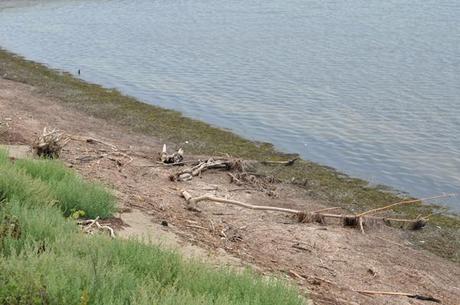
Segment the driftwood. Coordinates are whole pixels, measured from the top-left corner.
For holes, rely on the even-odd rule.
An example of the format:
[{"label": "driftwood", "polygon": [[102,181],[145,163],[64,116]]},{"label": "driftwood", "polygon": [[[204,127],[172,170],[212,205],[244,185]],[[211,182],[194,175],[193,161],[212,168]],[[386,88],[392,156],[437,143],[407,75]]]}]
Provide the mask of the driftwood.
[{"label": "driftwood", "polygon": [[108,231],[111,237],[115,239],[115,234],[113,229],[109,226],[105,225],[102,225],[98,222],[99,218],[98,216],[96,219],[82,220],[78,221],[77,223],[82,226],[82,230],[86,233],[91,235],[95,233],[93,226],[96,225],[98,231],[99,230],[104,230]]},{"label": "driftwood", "polygon": [[342,220],[342,224],[345,226],[356,227],[360,228],[362,233],[364,233],[364,225],[365,221],[376,221],[391,222],[408,223],[412,229],[419,229],[425,225],[427,221],[427,218],[407,219],[390,218],[373,216],[359,216],[351,214],[334,214],[319,212],[309,212],[279,207],[254,205],[238,201],[206,195],[194,197],[187,191],[183,189],[182,195],[186,201],[189,209],[196,209],[196,205],[201,201],[206,201],[204,200],[230,204],[254,210],[259,210],[281,212],[291,214],[296,216],[299,222],[316,222],[324,224],[326,218],[329,218]]},{"label": "driftwood", "polygon": [[197,204],[198,202],[206,200],[218,202],[222,203],[226,203],[239,206],[250,209],[257,210],[275,211],[289,213],[296,214],[300,212],[297,210],[289,209],[277,207],[265,206],[261,206],[253,205],[233,200],[230,200],[222,198],[211,196],[206,195],[198,197],[193,198],[187,191],[183,191],[182,196],[186,199],[187,203],[193,206]]},{"label": "driftwood", "polygon": [[262,164],[269,165],[281,165],[290,166],[294,164],[295,162],[296,161],[300,159],[298,157],[293,159],[285,161],[261,161]]},{"label": "driftwood", "polygon": [[457,195],[455,194],[444,194],[442,195],[419,199],[407,200],[398,202],[378,208],[374,209],[358,214],[357,216],[360,217],[381,212],[392,209],[398,206],[411,204],[423,202],[422,201],[433,199],[451,197]]},{"label": "driftwood", "polygon": [[71,140],[63,135],[65,134],[56,129],[50,131],[45,127],[42,133],[33,143],[32,147],[36,154],[41,157],[53,158],[57,158],[65,145]]},{"label": "driftwood", "polygon": [[411,293],[401,292],[378,291],[365,290],[353,290],[356,292],[365,294],[376,295],[387,295],[400,296],[404,296],[420,300],[436,302],[437,303],[441,303],[441,300],[435,298],[431,296],[428,296]]},{"label": "driftwood", "polygon": [[203,172],[210,169],[220,169],[231,170],[233,169],[242,170],[243,165],[241,160],[235,159],[215,159],[211,158],[207,160],[199,162],[198,164],[192,167],[182,170],[177,173],[170,176],[170,181],[186,181],[191,180],[194,176],[198,176]]},{"label": "driftwood", "polygon": [[276,186],[272,184],[278,181],[274,177],[268,176],[264,176],[256,175],[253,173],[245,172],[229,173],[227,174],[231,177],[231,182],[239,186],[247,185],[252,187],[253,190],[261,191],[271,197],[278,197]]},{"label": "driftwood", "polygon": [[176,164],[182,162],[184,157],[183,156],[184,152],[182,148],[172,154],[168,154],[166,144],[164,144],[163,147],[162,151],[160,155],[160,159],[162,163],[171,164]]}]

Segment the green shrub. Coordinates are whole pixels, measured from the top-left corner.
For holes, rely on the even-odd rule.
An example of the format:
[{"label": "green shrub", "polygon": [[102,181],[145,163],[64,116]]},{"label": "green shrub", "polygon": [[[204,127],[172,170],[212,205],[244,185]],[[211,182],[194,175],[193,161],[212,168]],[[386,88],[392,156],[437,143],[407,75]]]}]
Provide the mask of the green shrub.
[{"label": "green shrub", "polygon": [[4,163],[6,164],[0,164],[0,200],[17,200],[22,204],[31,206],[35,205],[42,206],[51,205],[55,202],[48,185],[39,180],[35,179],[21,171],[19,171],[10,164]]}]

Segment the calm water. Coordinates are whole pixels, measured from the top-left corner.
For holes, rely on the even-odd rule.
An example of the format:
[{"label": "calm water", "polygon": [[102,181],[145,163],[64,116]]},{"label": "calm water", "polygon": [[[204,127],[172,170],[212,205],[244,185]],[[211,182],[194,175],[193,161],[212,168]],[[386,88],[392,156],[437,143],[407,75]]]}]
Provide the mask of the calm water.
[{"label": "calm water", "polygon": [[[120,89],[149,103],[179,110],[187,115],[230,129],[248,138],[271,142],[284,151],[297,152],[307,158],[339,169],[349,174],[367,179],[376,184],[385,184],[418,196],[460,191],[460,44],[460,2],[456,0],[359,0],[339,1],[317,0],[228,0],[224,1],[200,0],[133,0],[99,1],[32,1],[33,5],[22,5],[0,10],[0,46],[55,68],[75,72],[81,68],[83,79]],[[460,211],[459,198],[443,202]]]}]

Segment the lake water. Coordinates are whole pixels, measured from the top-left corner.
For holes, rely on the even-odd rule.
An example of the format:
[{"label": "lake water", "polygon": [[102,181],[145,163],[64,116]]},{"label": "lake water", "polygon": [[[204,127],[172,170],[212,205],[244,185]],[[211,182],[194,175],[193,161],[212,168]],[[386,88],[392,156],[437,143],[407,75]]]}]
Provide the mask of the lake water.
[{"label": "lake water", "polygon": [[[417,196],[427,196],[460,191],[460,2],[456,0],[355,0],[339,1],[317,0],[221,0],[162,0],[70,1],[50,1],[8,2],[8,8],[0,10],[0,46],[33,60],[74,73],[81,68],[83,79],[110,87],[115,87],[148,103],[178,110],[189,116],[229,129],[250,139],[272,142],[283,151],[300,153],[305,158],[334,167],[348,174],[366,179],[375,184],[385,184]],[[459,198],[441,201],[460,211]]]}]

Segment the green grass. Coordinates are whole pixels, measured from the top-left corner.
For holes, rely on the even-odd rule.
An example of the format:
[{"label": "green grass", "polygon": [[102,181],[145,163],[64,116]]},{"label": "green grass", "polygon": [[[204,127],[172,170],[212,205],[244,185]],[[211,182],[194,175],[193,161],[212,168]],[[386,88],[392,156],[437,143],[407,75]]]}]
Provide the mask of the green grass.
[{"label": "green grass", "polygon": [[80,210],[85,212],[85,215],[91,218],[99,217],[105,218],[111,215],[115,210],[115,200],[114,196],[105,190],[104,187],[95,182],[89,183],[85,181],[80,177],[75,175],[73,172],[58,161],[50,162],[47,160],[19,160],[15,162],[16,167],[23,170],[27,174],[38,180],[47,184],[51,192],[57,201],[65,216],[69,215],[74,211]]},{"label": "green grass", "polygon": [[59,207],[63,212],[66,217],[75,211],[83,211],[87,217],[94,218],[96,217],[105,218],[111,215],[115,210],[115,200],[114,196],[105,190],[104,187],[96,183],[88,183],[68,169],[62,164],[57,161],[51,162],[48,160],[17,160],[14,164],[5,163],[4,158],[5,152],[0,153],[0,165],[2,169],[0,172],[0,199],[13,200],[17,200],[24,203],[29,203],[33,201],[34,205],[46,206],[55,205]]},{"label": "green grass", "polygon": [[227,269],[216,270],[197,262],[185,261],[174,252],[168,251],[133,240],[112,239],[103,235],[92,236],[81,233],[72,218],[65,218],[59,205],[66,204],[63,199],[55,205],[55,196],[61,192],[54,189],[58,180],[73,179],[81,184],[81,192],[93,193],[92,184],[82,182],[74,173],[52,160],[10,162],[5,157],[5,153],[0,151],[0,188],[2,195],[0,202],[0,304],[17,305],[48,304],[98,304],[122,305],[129,304],[184,304],[193,305],[218,304],[225,305],[240,304],[269,305],[274,304],[299,305],[305,302],[295,289],[276,279],[263,279],[249,272],[235,273]]},{"label": "green grass", "polygon": [[[122,126],[129,130],[158,138],[161,142],[183,146],[187,154],[201,154],[212,155],[226,153],[236,157],[255,160],[287,160],[295,155],[278,152],[270,143],[260,143],[247,140],[228,131],[213,127],[208,124],[182,116],[179,112],[148,105],[117,91],[79,80],[67,73],[52,70],[42,65],[22,58],[0,49],[0,74],[11,80],[31,85],[40,93],[49,96],[67,106],[114,124]],[[283,181],[292,182],[302,187],[309,198],[314,198],[328,204],[345,208],[353,212],[358,212],[399,201],[404,196],[384,188],[371,186],[364,180],[349,177],[328,167],[304,160],[300,160],[293,166],[258,166],[257,170],[261,173],[270,174]],[[460,262],[460,220],[458,216],[441,215],[433,218],[421,234],[409,236],[413,240],[425,237],[425,243],[419,245],[436,254],[454,261]],[[436,212],[437,206],[417,206],[398,209],[395,213],[402,217],[415,217]]]}]

